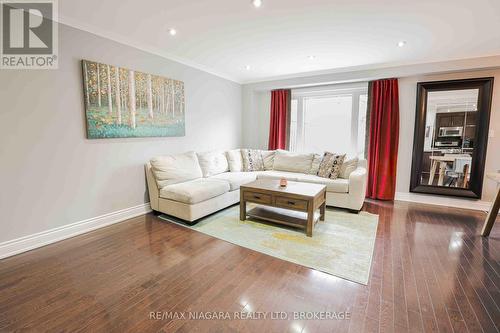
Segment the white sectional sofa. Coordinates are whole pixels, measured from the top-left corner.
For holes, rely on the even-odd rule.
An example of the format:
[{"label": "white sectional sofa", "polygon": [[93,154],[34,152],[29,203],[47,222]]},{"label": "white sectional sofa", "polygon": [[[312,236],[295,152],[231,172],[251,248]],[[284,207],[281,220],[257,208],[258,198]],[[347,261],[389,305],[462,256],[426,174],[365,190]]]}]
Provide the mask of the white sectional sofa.
[{"label": "white sectional sofa", "polygon": [[367,180],[366,160],[352,159],[344,163],[340,173],[340,177],[336,179],[323,178],[316,175],[319,164],[322,156],[317,154],[301,154],[284,151],[260,151],[263,161],[264,170],[258,171],[245,172],[240,150],[201,153],[189,152],[182,154],[156,157],[146,164],[146,174],[151,206],[154,211],[161,212],[191,222],[239,202],[239,187],[256,179],[265,178],[278,179],[285,178],[291,181],[325,184],[327,188],[327,195],[326,202],[328,206],[345,208],[357,212],[362,208],[365,196]]}]

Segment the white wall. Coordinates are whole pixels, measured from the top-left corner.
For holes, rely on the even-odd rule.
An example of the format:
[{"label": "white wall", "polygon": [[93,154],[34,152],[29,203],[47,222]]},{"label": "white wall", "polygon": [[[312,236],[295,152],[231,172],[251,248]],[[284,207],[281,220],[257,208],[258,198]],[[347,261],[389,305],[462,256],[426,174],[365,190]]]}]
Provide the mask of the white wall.
[{"label": "white wall", "polygon": [[[493,76],[495,80],[492,105],[490,127],[495,133],[495,137],[489,139],[486,163],[486,172],[497,171],[500,167],[500,57],[481,58],[422,65],[397,67],[368,71],[346,72],[308,77],[302,77],[243,85],[243,146],[263,149],[267,148],[267,143],[269,123],[270,90],[282,88],[296,88],[302,86],[320,85],[347,82],[364,81],[392,77],[399,77],[400,97],[400,134],[397,177],[396,189],[398,193],[409,194],[409,182],[410,178],[416,103],[416,82],[425,81]],[[495,184],[485,178],[482,201],[492,201],[495,193]]]},{"label": "white wall", "polygon": [[[59,27],[59,70],[0,70],[0,243],[138,205],[149,201],[146,189],[143,164],[153,156],[191,150],[230,149],[241,146],[241,85],[143,51],[63,25]],[[186,137],[86,140],[81,58],[165,76],[184,81],[186,104]]]}]

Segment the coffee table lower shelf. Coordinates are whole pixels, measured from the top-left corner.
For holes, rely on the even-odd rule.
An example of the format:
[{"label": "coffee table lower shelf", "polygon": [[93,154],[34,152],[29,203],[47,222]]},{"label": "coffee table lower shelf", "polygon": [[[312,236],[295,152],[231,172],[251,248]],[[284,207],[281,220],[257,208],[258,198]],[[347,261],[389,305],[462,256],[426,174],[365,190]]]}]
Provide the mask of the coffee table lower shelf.
[{"label": "coffee table lower shelf", "polygon": [[[280,208],[268,206],[256,206],[247,212],[246,215],[251,218],[284,225],[305,230],[307,229],[307,213],[303,212]],[[315,211],[313,220],[315,225],[320,219],[320,213]]]}]

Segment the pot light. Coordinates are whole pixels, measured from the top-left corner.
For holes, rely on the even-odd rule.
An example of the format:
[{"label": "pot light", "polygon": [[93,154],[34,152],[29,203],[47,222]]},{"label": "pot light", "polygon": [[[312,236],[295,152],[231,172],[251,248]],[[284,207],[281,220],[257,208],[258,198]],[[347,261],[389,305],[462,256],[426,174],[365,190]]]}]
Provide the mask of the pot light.
[{"label": "pot light", "polygon": [[177,30],[173,28],[170,28],[169,31],[168,31],[171,36],[175,36],[177,34]]},{"label": "pot light", "polygon": [[399,41],[397,45],[399,46],[397,47],[403,47],[408,43],[405,41]]},{"label": "pot light", "polygon": [[245,68],[247,71],[251,70],[251,66],[250,65],[246,65]]},{"label": "pot light", "polygon": [[263,2],[262,0],[252,0],[252,3],[254,7],[259,8],[262,6]]},{"label": "pot light", "polygon": [[308,56],[308,59],[311,60],[315,60],[316,58],[316,56],[312,55]]}]

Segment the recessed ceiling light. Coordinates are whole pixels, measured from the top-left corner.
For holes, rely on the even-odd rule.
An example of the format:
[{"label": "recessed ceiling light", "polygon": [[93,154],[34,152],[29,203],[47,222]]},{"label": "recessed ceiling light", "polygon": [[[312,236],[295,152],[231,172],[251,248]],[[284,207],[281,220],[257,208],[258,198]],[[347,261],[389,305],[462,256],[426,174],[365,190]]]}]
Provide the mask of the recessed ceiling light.
[{"label": "recessed ceiling light", "polygon": [[313,60],[317,58],[315,57],[317,56],[312,55],[308,56],[308,58],[309,60]]},{"label": "recessed ceiling light", "polygon": [[251,70],[251,66],[250,65],[246,65],[245,68],[247,71],[250,70]]},{"label": "recessed ceiling light", "polygon": [[170,28],[169,31],[168,31],[171,36],[175,36],[177,34],[177,30],[173,28]]},{"label": "recessed ceiling light", "polygon": [[405,41],[399,41],[397,45],[399,46],[397,47],[403,47],[408,43]]},{"label": "recessed ceiling light", "polygon": [[262,6],[263,2],[262,0],[252,0],[252,3],[254,7],[259,8]]}]

